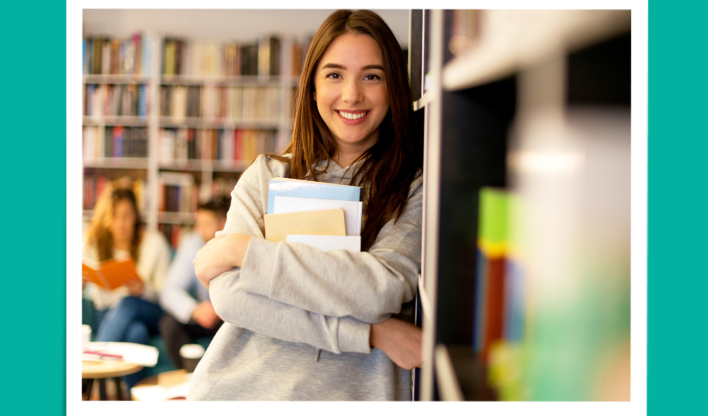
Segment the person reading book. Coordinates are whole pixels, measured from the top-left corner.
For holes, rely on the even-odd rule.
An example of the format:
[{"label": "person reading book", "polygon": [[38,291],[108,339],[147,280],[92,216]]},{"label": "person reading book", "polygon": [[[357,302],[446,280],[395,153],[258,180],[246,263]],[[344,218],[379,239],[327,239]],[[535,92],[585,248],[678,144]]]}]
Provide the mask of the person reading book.
[{"label": "person reading book", "polygon": [[192,264],[197,252],[209,241],[214,238],[216,232],[224,228],[231,199],[227,196],[213,198],[206,203],[199,204],[196,211],[195,232],[183,238],[168,272],[166,281],[159,296],[160,303],[165,312],[162,317],[159,324],[160,333],[164,341],[170,358],[174,366],[179,369],[185,368],[180,352],[182,345],[193,343],[196,338],[214,336],[223,322],[216,313],[209,298],[209,292],[198,280]]},{"label": "person reading book", "polygon": [[[157,297],[166,275],[170,260],[170,249],[165,237],[158,231],[145,230],[141,225],[135,194],[127,186],[116,181],[107,184],[96,204],[95,210],[84,240],[83,257],[94,262],[132,257],[136,264],[137,278],[129,280],[122,286],[112,290],[106,290],[94,285],[89,289],[96,311],[95,325],[98,329],[96,338],[97,342],[128,342],[148,344],[149,335],[158,333],[158,323],[163,311],[157,303]],[[140,372],[123,377],[129,388],[142,378],[144,373]]]},{"label": "person reading book", "polygon": [[[330,15],[316,32],[306,57],[298,91],[292,139],[283,156],[261,155],[242,175],[232,193],[232,203],[224,230],[198,252],[194,265],[197,276],[209,290],[215,310],[225,321],[193,375],[187,400],[411,400],[411,369],[421,365],[421,329],[411,324],[421,258],[423,142],[414,120],[405,57],[394,34],[378,15],[370,11],[339,10]],[[269,180],[278,177],[361,186],[364,206],[360,253],[341,250],[322,251],[305,244],[267,241],[264,237],[264,217],[267,207]]]}]

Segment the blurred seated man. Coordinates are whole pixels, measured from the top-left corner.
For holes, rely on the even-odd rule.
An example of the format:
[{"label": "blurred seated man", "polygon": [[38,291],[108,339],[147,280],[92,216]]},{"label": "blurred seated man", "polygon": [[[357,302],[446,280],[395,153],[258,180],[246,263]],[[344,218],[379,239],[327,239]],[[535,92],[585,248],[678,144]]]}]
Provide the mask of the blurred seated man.
[{"label": "blurred seated man", "polygon": [[209,292],[199,281],[195,274],[193,263],[196,254],[207,242],[215,237],[215,233],[224,228],[231,199],[227,195],[199,205],[196,212],[195,232],[187,236],[183,239],[168,272],[166,280],[160,294],[160,303],[164,312],[159,324],[160,333],[163,338],[173,365],[180,370],[184,367],[179,351],[183,345],[193,343],[196,338],[214,336],[223,322],[216,314],[209,298]]}]

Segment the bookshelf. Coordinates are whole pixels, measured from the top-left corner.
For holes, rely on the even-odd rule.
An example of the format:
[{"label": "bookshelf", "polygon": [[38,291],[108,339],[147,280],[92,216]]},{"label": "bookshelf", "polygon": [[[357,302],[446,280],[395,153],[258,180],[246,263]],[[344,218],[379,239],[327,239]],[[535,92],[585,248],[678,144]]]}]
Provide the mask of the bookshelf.
[{"label": "bookshelf", "polygon": [[[423,334],[423,368],[415,372],[418,400],[509,400],[556,401],[629,399],[629,379],[629,227],[630,221],[631,17],[629,10],[412,10],[410,14],[409,67],[416,114],[425,134],[425,172],[422,268],[419,286]],[[506,237],[490,251],[484,235],[489,219],[482,216],[482,207],[489,203],[487,188],[506,197],[503,219]],[[611,391],[598,386],[620,386]],[[502,315],[500,322],[490,320]]]},{"label": "bookshelf", "polygon": [[101,36],[87,36],[84,41],[83,112],[84,222],[90,220],[96,198],[106,181],[128,176],[136,186],[141,216],[149,228],[162,230],[175,249],[181,233],[192,228],[197,202],[219,194],[228,194],[241,174],[258,154],[281,151],[288,142],[292,128],[292,107],[307,40],[304,45],[287,37],[261,36],[242,42],[206,42],[168,36],[152,31],[141,31],[126,40]]}]

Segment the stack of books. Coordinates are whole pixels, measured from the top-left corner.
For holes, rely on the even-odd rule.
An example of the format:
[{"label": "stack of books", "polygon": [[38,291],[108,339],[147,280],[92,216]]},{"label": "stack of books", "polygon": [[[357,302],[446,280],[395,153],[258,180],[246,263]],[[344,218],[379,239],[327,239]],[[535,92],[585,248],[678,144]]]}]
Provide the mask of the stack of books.
[{"label": "stack of books", "polygon": [[284,241],[290,243],[304,243],[324,251],[342,249],[352,252],[360,252],[361,244],[360,236],[362,212],[361,187],[282,178],[276,178],[269,181],[268,209],[264,218],[267,240],[277,242]]}]

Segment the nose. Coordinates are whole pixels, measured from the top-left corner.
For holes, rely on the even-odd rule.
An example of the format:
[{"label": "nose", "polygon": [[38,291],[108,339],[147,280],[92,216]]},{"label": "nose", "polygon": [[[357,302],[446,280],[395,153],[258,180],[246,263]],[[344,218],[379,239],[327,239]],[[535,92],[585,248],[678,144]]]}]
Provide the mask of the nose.
[{"label": "nose", "polygon": [[358,79],[352,79],[347,82],[343,88],[342,95],[342,100],[349,104],[355,104],[363,100],[363,91]]}]

